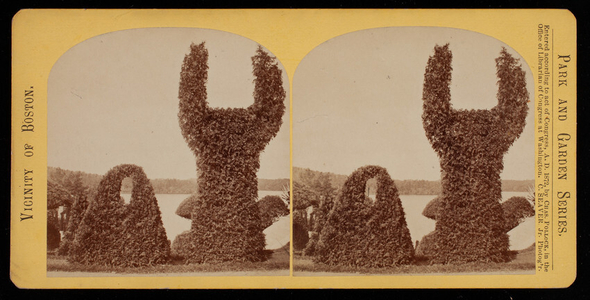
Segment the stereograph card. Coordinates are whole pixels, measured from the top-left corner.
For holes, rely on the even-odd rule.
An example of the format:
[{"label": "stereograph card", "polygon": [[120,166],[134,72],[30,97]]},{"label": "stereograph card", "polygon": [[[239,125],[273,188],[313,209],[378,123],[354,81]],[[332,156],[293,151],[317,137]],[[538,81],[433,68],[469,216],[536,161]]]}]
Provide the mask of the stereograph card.
[{"label": "stereograph card", "polygon": [[557,288],[570,286],[576,278],[576,127],[577,84],[576,19],[569,11],[548,9],[498,10],[317,10],[313,9],[241,10],[165,10],[36,9],[19,11],[13,18],[12,77],[11,280],[20,288]]}]

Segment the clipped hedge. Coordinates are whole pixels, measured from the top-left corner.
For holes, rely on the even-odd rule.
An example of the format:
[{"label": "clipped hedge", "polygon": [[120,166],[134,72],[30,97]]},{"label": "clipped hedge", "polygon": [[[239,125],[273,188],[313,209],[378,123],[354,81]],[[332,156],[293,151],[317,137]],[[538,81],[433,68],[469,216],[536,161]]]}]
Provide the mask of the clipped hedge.
[{"label": "clipped hedge", "polygon": [[[506,233],[515,228],[527,218],[535,216],[534,206],[531,200],[527,199],[526,197],[514,196],[505,201],[501,204],[505,222],[504,230]],[[435,231],[423,237],[416,249],[416,256],[435,257],[437,251],[434,249]],[[436,220],[440,213],[440,207],[442,202],[440,197],[437,197],[430,201],[423,211],[423,215],[431,219]]]},{"label": "clipped hedge", "polygon": [[179,95],[179,125],[186,142],[195,155],[197,166],[197,193],[189,198],[186,203],[192,219],[191,230],[180,235],[174,242],[173,251],[184,257],[187,262],[232,261],[259,261],[264,259],[265,238],[257,205],[257,172],[260,165],[259,156],[269,142],[277,133],[282,123],[282,117],[285,111],[284,101],[286,96],[279,67],[275,60],[259,47],[252,59],[254,80],[254,103],[247,108],[212,108],[208,106],[206,89],[208,52],[204,43],[190,45],[190,53],[185,56],[180,74]]},{"label": "clipped hedge", "polygon": [[428,203],[424,209],[422,213],[422,215],[430,219],[435,220],[436,220],[437,216],[438,216],[441,209],[441,204],[442,202],[440,197],[436,197]]},{"label": "clipped hedge", "polygon": [[516,227],[523,222],[527,218],[535,216],[535,209],[531,202],[524,197],[515,196],[510,198],[502,203],[502,207],[506,224],[505,225],[505,231],[508,232]]},{"label": "clipped hedge", "polygon": [[501,185],[500,174],[503,169],[503,156],[521,133],[525,125],[529,96],[526,88],[525,73],[515,59],[503,49],[496,61],[498,84],[498,105],[489,110],[453,110],[450,100],[451,66],[452,54],[447,45],[436,47],[426,66],[423,93],[423,125],[428,139],[440,160],[442,179],[441,212],[437,218],[435,240],[438,251],[433,262],[442,263],[484,261],[500,262],[505,260],[509,245],[508,237],[504,229],[505,223],[503,211],[501,205]]},{"label": "clipped hedge", "polygon": [[262,227],[266,229],[274,223],[278,221],[280,217],[286,216],[290,213],[289,209],[283,201],[280,196],[268,195],[257,202],[262,223]]},{"label": "clipped hedge", "polygon": [[[170,252],[170,243],[166,235],[157,201],[152,187],[142,168],[136,165],[124,164],[112,168],[103,178],[100,183],[95,196],[90,202],[76,232],[74,239],[70,247],[69,256],[70,261],[87,264],[133,267],[160,264],[167,262]],[[133,187],[130,203],[126,205],[120,195],[122,179],[130,176],[133,180]]]},{"label": "clipped hedge", "polygon": [[[329,214],[316,245],[314,261],[334,265],[360,266],[371,267],[385,267],[395,265],[412,263],[414,254],[413,244],[405,220],[405,216],[397,190],[393,181],[385,169],[378,166],[366,166],[358,169],[349,176]],[[368,201],[365,192],[367,179],[377,178],[377,189],[375,202]]]}]

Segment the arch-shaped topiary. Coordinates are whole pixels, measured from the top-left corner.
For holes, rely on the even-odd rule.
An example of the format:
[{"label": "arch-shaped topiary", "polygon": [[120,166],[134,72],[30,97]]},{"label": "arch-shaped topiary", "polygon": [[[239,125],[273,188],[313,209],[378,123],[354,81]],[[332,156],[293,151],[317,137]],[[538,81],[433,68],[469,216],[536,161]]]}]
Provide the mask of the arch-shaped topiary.
[{"label": "arch-shaped topiary", "polygon": [[[385,169],[378,166],[366,166],[358,169],[349,176],[331,210],[316,245],[314,261],[334,265],[343,265],[377,267],[382,267],[409,263],[413,261],[414,251],[412,241],[396,186]],[[366,200],[365,189],[367,180],[375,177],[377,181],[377,189],[375,203]]]},{"label": "arch-shaped topiary", "polygon": [[[170,249],[170,244],[163,226],[160,212],[153,188],[142,168],[136,165],[124,164],[113,168],[104,176],[99,185],[95,197],[89,204],[76,232],[73,242],[70,247],[69,257],[70,261],[87,264],[122,266],[144,266],[164,263],[169,259]],[[122,179],[130,176],[133,180],[133,188],[130,202],[126,205],[120,195]]]},{"label": "arch-shaped topiary", "polygon": [[450,100],[451,66],[452,54],[447,45],[436,47],[426,66],[423,93],[423,125],[428,139],[440,160],[442,179],[441,212],[437,220],[434,238],[437,254],[433,261],[440,263],[478,261],[504,261],[509,247],[508,237],[504,229],[505,222],[501,204],[501,185],[500,174],[503,169],[503,156],[523,130],[528,109],[527,104],[529,97],[526,87],[525,74],[518,62],[504,48],[496,60],[498,83],[498,105],[489,110],[453,110]]},{"label": "arch-shaped topiary", "polygon": [[257,197],[257,172],[260,166],[259,157],[264,148],[277,133],[281,125],[285,107],[284,100],[286,95],[283,87],[282,74],[275,60],[260,47],[252,59],[254,78],[254,103],[247,108],[212,108],[208,107],[206,86],[208,53],[204,43],[190,46],[190,52],[185,58],[182,66],[179,91],[179,124],[186,142],[195,155],[197,164],[197,193],[189,198],[185,204],[191,211],[192,224],[191,230],[183,233],[175,239],[172,249],[176,254],[185,258],[187,262],[238,261],[261,261],[264,257],[265,239],[256,201]]}]

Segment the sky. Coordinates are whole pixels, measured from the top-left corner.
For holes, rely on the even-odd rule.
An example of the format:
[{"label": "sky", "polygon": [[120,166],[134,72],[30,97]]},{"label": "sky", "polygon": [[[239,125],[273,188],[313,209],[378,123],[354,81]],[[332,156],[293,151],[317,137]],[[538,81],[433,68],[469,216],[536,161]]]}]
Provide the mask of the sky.
[{"label": "sky", "polygon": [[[215,30],[184,28],[149,28],[118,31],[97,36],[82,42],[70,49],[60,57],[51,70],[48,85],[48,166],[103,175],[115,165],[126,163],[136,164],[142,167],[149,178],[170,178],[183,179],[196,178],[196,160],[183,138],[178,123],[178,90],[181,66],[185,55],[189,53],[191,44],[204,42],[209,52],[209,65],[207,91],[209,107],[249,107],[254,101],[252,94],[254,89],[251,60],[258,46],[256,42],[234,34]],[[284,102],[287,108],[280,131],[260,155],[261,165],[257,177],[269,179],[290,177],[289,95],[289,81],[279,60],[279,66],[283,71],[283,82],[287,97]]]},{"label": "sky", "polygon": [[[497,105],[497,83],[495,60],[504,46],[515,58],[520,58],[519,54],[500,41],[485,35],[460,29],[429,27],[391,27],[364,30],[346,34],[327,41],[315,48],[301,61],[296,70],[293,81],[293,166],[334,173],[348,175],[361,166],[375,164],[386,168],[393,179],[440,180],[440,167],[438,158],[427,139],[422,124],[422,93],[425,67],[428,59],[434,52],[434,46],[448,44],[453,55],[452,67],[451,102],[454,109],[489,109]],[[531,100],[525,130],[505,155],[502,179],[534,180],[534,106]],[[534,87],[530,67],[521,59],[525,71],[530,100],[534,98]]]}]

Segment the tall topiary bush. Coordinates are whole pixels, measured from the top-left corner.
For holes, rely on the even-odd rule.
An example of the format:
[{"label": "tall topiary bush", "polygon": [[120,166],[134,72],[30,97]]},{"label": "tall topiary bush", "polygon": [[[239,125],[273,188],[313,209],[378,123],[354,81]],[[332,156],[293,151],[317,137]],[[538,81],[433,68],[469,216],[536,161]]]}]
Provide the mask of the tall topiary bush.
[{"label": "tall topiary bush", "polygon": [[190,52],[185,58],[182,66],[179,91],[179,122],[183,136],[196,157],[197,165],[197,193],[186,200],[190,203],[192,223],[191,230],[183,233],[177,237],[173,244],[173,251],[190,262],[229,261],[261,261],[264,257],[265,239],[256,201],[257,197],[257,171],[260,165],[259,157],[264,148],[277,133],[281,125],[285,107],[284,100],[286,95],[283,86],[281,71],[274,59],[259,47],[252,61],[254,78],[254,103],[247,108],[208,108],[206,88],[208,53],[203,43],[190,46]]},{"label": "tall topiary bush", "polygon": [[526,88],[525,73],[515,59],[503,49],[496,61],[498,84],[498,105],[489,110],[453,110],[450,100],[451,67],[452,55],[447,45],[436,47],[426,66],[423,93],[423,125],[428,139],[439,157],[442,175],[441,213],[437,220],[434,237],[436,252],[435,262],[442,263],[480,261],[504,262],[509,245],[508,237],[504,229],[505,222],[501,204],[501,185],[500,174],[503,169],[503,156],[523,130],[528,109],[528,93]]},{"label": "tall topiary bush", "polygon": [[[100,183],[95,197],[90,203],[77,229],[74,240],[70,248],[70,260],[78,263],[89,264],[121,266],[130,267],[152,265],[164,263],[168,260],[170,252],[170,243],[166,235],[157,201],[152,187],[142,168],[135,165],[124,164],[114,167],[103,178]],[[130,203],[126,205],[120,194],[122,180],[127,177],[131,177],[134,181]]]},{"label": "tall topiary bush", "polygon": [[[383,267],[413,262],[414,249],[397,189],[392,179],[384,168],[377,166],[366,166],[358,169],[349,176],[330,212],[318,240],[315,251],[314,261],[334,265],[366,266],[371,267]],[[367,180],[375,177],[377,181],[377,189],[375,202],[368,201],[365,193]]]}]

